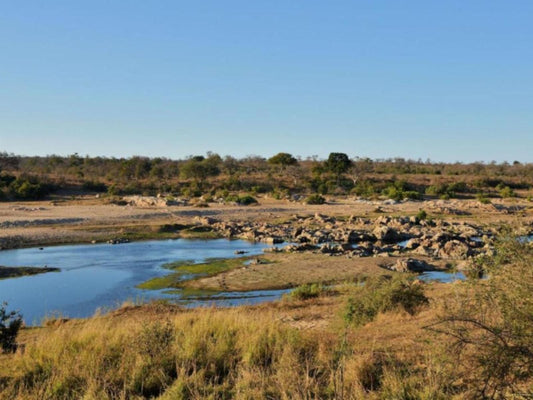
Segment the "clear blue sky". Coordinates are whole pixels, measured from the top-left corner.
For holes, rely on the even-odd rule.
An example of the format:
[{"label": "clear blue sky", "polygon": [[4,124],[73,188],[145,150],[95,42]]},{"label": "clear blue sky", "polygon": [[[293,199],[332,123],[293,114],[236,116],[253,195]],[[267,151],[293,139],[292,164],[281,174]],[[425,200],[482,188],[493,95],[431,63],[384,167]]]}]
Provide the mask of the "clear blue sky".
[{"label": "clear blue sky", "polygon": [[237,156],[253,154],[269,156],[281,150],[303,156],[317,155],[324,158],[331,151],[343,151],[351,156],[420,158],[447,161],[533,161],[533,1],[474,0],[360,1],[295,0],[243,1],[51,1],[4,1],[0,15],[0,150],[28,155],[69,154],[119,156],[144,155],[177,158],[209,151]]}]

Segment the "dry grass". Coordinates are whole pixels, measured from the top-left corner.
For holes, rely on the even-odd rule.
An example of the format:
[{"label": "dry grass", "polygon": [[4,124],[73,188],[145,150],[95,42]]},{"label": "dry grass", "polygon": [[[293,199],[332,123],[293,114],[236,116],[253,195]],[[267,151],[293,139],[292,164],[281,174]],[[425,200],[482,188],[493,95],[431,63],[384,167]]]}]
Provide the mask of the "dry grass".
[{"label": "dry grass", "polygon": [[41,328],[24,330],[20,339],[25,345],[24,354],[0,355],[0,399],[136,399],[154,397],[162,399],[253,399],[264,398],[287,399],[314,399],[407,398],[400,395],[407,390],[416,398],[448,398],[446,373],[431,364],[435,357],[432,348],[436,340],[420,328],[434,317],[431,308],[414,317],[396,313],[383,314],[375,321],[358,330],[346,327],[340,317],[346,298],[342,295],[305,301],[285,301],[253,307],[184,310],[174,306],[158,303],[145,306],[127,306],[108,315],[85,320],[51,323]]}]

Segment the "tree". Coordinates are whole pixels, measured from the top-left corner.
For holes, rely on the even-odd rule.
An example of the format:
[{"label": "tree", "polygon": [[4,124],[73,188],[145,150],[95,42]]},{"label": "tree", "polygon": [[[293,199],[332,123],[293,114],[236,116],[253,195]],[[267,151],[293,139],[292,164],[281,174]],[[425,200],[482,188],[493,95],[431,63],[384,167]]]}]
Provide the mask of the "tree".
[{"label": "tree", "polygon": [[279,165],[283,168],[284,168],[288,166],[299,164],[298,163],[297,159],[292,156],[292,155],[288,153],[281,152],[268,159],[268,163],[275,165]]},{"label": "tree", "polygon": [[14,352],[17,346],[16,343],[16,339],[18,332],[21,327],[23,322],[22,317],[18,312],[14,311],[8,312],[6,309],[7,305],[6,301],[0,305],[0,346],[5,353],[10,352]]},{"label": "tree", "polygon": [[208,153],[208,157],[206,158],[202,156],[195,156],[191,157],[181,166],[180,171],[182,177],[186,179],[191,178],[195,180],[200,187],[201,187],[206,178],[210,176],[215,176],[220,173],[220,169],[219,165],[223,162],[219,155],[211,153]]},{"label": "tree", "polygon": [[349,169],[352,164],[351,160],[348,157],[345,153],[337,153],[333,152],[335,153],[330,153],[328,158],[325,162],[325,166],[328,171],[334,174],[338,177]]}]

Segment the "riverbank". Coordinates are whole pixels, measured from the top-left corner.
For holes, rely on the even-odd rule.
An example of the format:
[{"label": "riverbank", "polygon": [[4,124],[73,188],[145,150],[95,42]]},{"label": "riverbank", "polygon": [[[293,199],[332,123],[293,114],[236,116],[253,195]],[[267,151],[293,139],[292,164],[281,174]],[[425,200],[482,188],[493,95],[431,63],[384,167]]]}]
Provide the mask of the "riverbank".
[{"label": "riverbank", "polygon": [[239,206],[227,204],[210,203],[208,208],[199,208],[192,206],[143,207],[108,204],[102,199],[96,199],[92,196],[81,196],[73,200],[28,202],[0,202],[0,248],[17,248],[48,245],[102,242],[118,238],[126,238],[133,240],[186,237],[215,237],[212,232],[187,231],[183,226],[193,227],[198,224],[197,218],[213,218],[223,222],[236,221],[279,224],[287,221],[295,215],[310,215],[321,214],[342,218],[357,217],[373,219],[383,215],[394,216],[414,216],[421,210],[425,210],[431,218],[447,221],[459,221],[484,225],[516,224],[517,220],[525,224],[533,223],[533,204],[524,199],[493,200],[493,204],[482,204],[475,200],[406,201],[402,202],[358,200],[354,198],[331,198],[325,205],[310,205],[269,198],[259,198],[259,204],[254,206]]}]

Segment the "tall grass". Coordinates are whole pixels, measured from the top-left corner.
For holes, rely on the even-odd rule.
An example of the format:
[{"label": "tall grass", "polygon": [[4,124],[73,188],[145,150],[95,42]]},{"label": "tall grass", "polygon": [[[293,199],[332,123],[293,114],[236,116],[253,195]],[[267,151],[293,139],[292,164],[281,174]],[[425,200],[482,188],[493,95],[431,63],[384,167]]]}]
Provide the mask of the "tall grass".
[{"label": "tall grass", "polygon": [[[402,383],[410,374],[410,370],[392,354],[360,348],[357,340],[342,338],[335,331],[313,330],[300,330],[279,321],[274,310],[232,309],[228,310],[206,309],[176,312],[150,311],[150,306],[129,307],[143,314],[130,313],[119,317],[97,317],[78,322],[72,321],[53,327],[44,328],[26,342],[26,351],[0,360],[0,399],[146,399],[342,399],[383,398],[383,392],[390,395],[406,389]],[[410,389],[414,394],[429,390],[421,379],[413,377]],[[439,384],[435,393],[444,386]]]}]

